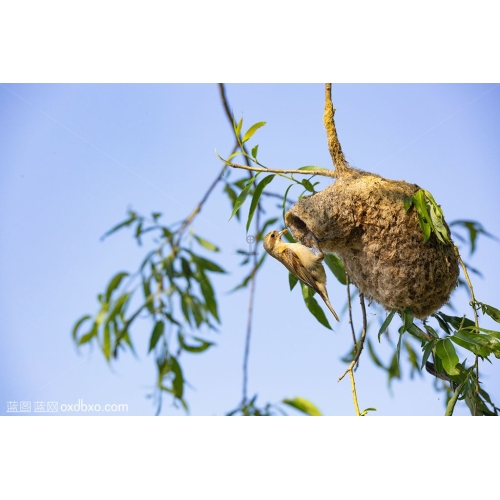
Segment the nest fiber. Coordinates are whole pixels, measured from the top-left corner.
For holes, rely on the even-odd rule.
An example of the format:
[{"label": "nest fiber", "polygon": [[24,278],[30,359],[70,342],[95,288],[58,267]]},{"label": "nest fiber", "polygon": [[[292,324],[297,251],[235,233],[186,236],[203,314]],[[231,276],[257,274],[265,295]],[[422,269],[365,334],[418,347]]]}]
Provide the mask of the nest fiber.
[{"label": "nest fiber", "polygon": [[286,223],[296,239],[306,242],[310,232],[315,236],[323,252],[334,253],[340,257],[351,280],[366,297],[375,300],[388,310],[401,310],[409,307],[418,318],[424,318],[442,307],[449,299],[451,293],[456,286],[459,273],[458,260],[452,243],[440,243],[433,232],[425,244],[415,208],[405,211],[404,198],[412,195],[420,189],[418,185],[385,179],[377,175],[350,169],[341,174],[332,185],[320,192],[298,202],[286,213]]}]

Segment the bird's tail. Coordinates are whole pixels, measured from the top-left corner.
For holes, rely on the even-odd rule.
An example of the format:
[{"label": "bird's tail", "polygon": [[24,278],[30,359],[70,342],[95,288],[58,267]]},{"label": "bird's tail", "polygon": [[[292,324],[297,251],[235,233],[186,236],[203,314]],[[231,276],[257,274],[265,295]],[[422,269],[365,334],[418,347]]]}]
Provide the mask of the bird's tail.
[{"label": "bird's tail", "polygon": [[321,294],[322,297],[325,303],[337,321],[340,321],[338,316],[331,304],[327,295],[325,294]]}]

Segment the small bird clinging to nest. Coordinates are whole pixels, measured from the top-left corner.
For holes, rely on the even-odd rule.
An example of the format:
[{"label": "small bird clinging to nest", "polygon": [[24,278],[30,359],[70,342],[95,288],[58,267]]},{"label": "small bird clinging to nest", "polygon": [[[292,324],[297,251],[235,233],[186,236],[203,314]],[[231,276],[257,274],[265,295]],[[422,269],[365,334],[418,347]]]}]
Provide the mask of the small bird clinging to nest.
[{"label": "small bird clinging to nest", "polygon": [[289,231],[285,229],[280,232],[274,230],[267,234],[264,239],[264,248],[270,255],[279,261],[294,275],[302,282],[318,293],[321,297],[338,322],[339,319],[329,300],[326,288],[326,274],[322,262],[324,257],[322,252],[317,255],[304,245],[297,243],[286,243],[281,240],[281,236]]}]

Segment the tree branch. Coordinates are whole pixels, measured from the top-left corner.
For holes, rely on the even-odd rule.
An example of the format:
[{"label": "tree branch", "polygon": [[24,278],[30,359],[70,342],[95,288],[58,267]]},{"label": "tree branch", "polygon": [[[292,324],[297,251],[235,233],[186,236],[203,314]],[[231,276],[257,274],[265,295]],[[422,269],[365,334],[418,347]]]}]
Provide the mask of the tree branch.
[{"label": "tree branch", "polygon": [[[248,311],[247,328],[245,342],[245,347],[243,363],[243,378],[242,401],[241,406],[245,405],[247,401],[248,377],[248,364],[250,348],[252,328],[253,311],[255,294],[256,276],[258,266],[257,253],[254,249],[253,256],[253,269],[251,279],[249,300]],[[258,234],[260,230],[260,206],[257,207],[255,224],[256,230],[256,234]]]},{"label": "tree branch", "polygon": [[289,174],[314,175],[318,175],[333,178],[337,178],[337,173],[333,170],[307,170],[285,169],[276,169],[257,167],[252,167],[233,163],[225,160],[218,155],[221,160],[228,166],[234,168],[248,170],[248,171],[263,172],[282,174]]},{"label": "tree branch", "polygon": [[325,100],[324,123],[327,135],[328,146],[337,175],[334,176],[337,177],[338,173],[347,171],[350,167],[343,154],[340,143],[338,138],[334,120],[334,116],[336,109],[333,105],[331,97],[331,83],[327,83],[325,90]]},{"label": "tree branch", "polygon": [[[476,301],[472,285],[466,266],[461,257],[457,247],[455,245],[455,252],[457,256],[459,262],[461,266],[469,288],[471,297],[471,306],[474,312],[475,324],[476,329],[480,328],[479,327],[479,320],[476,308]],[[479,393],[479,357],[476,353],[475,359],[476,381],[476,385],[475,390],[477,396]],[[477,403],[473,402],[474,406],[474,415],[476,415],[476,404]],[[475,331],[479,334],[479,329]]]},{"label": "tree branch", "polygon": [[349,323],[350,323],[353,341],[354,348],[355,350],[357,342],[353,321],[352,310],[350,292],[350,280],[349,276],[346,271],[346,273],[347,297],[348,305],[349,319]]},{"label": "tree branch", "polygon": [[349,366],[342,375],[338,379],[339,382],[343,379],[348,372],[351,372],[358,361],[362,351],[367,332],[367,318],[365,304],[364,299],[364,295],[361,293],[359,294],[363,320],[363,328],[362,333],[355,356]]}]

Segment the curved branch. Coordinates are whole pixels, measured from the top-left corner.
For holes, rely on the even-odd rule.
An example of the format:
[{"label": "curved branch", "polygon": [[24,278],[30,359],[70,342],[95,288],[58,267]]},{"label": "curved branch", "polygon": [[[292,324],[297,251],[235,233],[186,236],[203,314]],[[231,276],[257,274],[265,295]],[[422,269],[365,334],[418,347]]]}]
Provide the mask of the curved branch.
[{"label": "curved branch", "polygon": [[338,379],[339,382],[344,378],[347,373],[352,373],[354,367],[357,363],[362,352],[367,332],[367,318],[365,304],[364,299],[364,295],[361,293],[359,293],[362,312],[363,322],[363,328],[362,333],[356,353],[352,361],[349,366],[342,375]]}]

